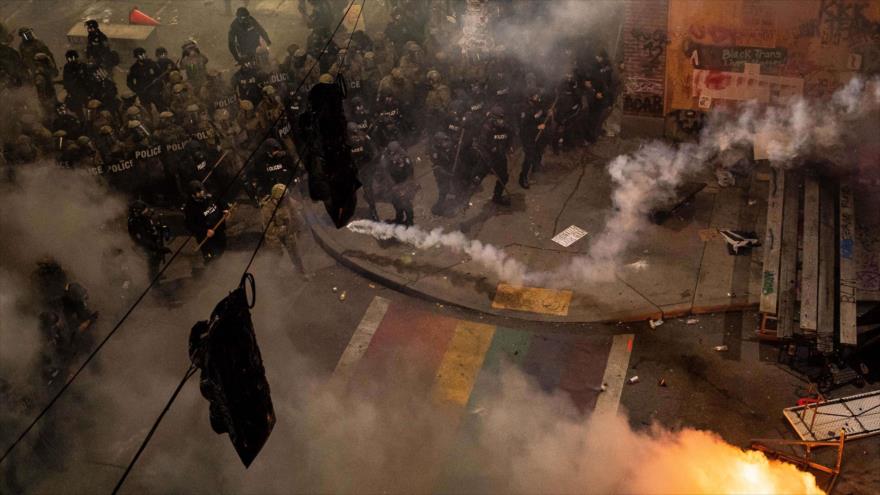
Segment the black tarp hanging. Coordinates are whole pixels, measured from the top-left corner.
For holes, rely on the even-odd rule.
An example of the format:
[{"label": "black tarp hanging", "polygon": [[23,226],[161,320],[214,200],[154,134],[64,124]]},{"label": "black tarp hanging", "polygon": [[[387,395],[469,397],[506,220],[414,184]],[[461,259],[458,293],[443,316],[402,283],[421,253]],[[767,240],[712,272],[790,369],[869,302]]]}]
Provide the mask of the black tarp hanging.
[{"label": "black tarp hanging", "polygon": [[[202,394],[210,402],[210,419],[212,428],[219,434],[228,433],[236,451],[244,465],[248,467],[260,451],[271,433],[276,420],[259,348],[256,339],[250,311],[255,302],[255,285],[253,276],[246,272],[238,287],[216,305],[209,320],[196,323],[192,328],[189,341],[189,354],[193,364],[201,370],[200,387]],[[247,285],[251,288],[253,300],[249,303],[247,297]]]},{"label": "black tarp hanging", "polygon": [[361,185],[357,176],[357,171],[351,159],[349,146],[346,137],[346,119],[343,107],[343,101],[346,96],[346,87],[344,78],[340,73],[334,80],[325,74],[319,83],[314,85],[308,93],[309,109],[300,116],[300,127],[303,131],[298,137],[297,148],[304,151],[303,156],[309,176],[309,192],[312,200],[323,202],[327,211],[337,228],[345,227],[354,214],[356,205],[356,191]]}]

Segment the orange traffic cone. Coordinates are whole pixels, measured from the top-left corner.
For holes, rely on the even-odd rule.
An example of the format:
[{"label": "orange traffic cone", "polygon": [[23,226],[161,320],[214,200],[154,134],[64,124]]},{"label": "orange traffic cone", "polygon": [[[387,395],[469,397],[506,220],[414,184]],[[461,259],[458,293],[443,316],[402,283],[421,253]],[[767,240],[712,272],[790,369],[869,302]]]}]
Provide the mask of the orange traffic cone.
[{"label": "orange traffic cone", "polygon": [[158,26],[160,23],[148,15],[141,11],[136,7],[131,9],[129,16],[129,23],[133,25],[139,25]]}]

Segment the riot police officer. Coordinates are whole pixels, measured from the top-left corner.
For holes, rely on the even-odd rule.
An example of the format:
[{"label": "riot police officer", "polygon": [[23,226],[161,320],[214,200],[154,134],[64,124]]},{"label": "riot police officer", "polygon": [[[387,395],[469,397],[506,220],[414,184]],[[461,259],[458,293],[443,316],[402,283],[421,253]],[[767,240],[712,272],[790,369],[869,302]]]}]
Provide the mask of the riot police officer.
[{"label": "riot police officer", "polygon": [[506,185],[508,181],[508,155],[512,149],[512,140],[511,131],[504,120],[504,112],[500,105],[492,108],[475,144],[480,157],[483,161],[487,170],[497,177],[492,200],[496,204],[504,206],[510,206],[510,198],[504,194]]},{"label": "riot police officer", "polygon": [[229,50],[236,62],[240,63],[244,60],[253,58],[260,43],[261,39],[265,41],[266,45],[271,45],[271,41],[267,33],[256,19],[251,16],[247,8],[243,7],[239,7],[236,12],[236,16],[230,27],[228,35],[228,46]]},{"label": "riot police officer", "polygon": [[442,131],[438,131],[433,135],[431,143],[431,148],[432,170],[437,184],[438,192],[438,198],[436,203],[432,207],[432,213],[436,215],[440,215],[444,213],[447,197],[450,193],[454,184],[454,180],[456,163],[456,146],[448,134]]},{"label": "riot police officer", "polygon": [[162,99],[163,81],[163,74],[161,69],[157,63],[148,57],[144,48],[138,47],[133,50],[135,61],[129,70],[127,77],[127,85],[138,97],[141,103],[149,110],[151,104],[155,106],[158,112],[164,111],[165,107]]},{"label": "riot police officer", "polygon": [[47,68],[51,80],[58,75],[58,71],[54,57],[46,44],[42,41],[36,38],[32,29],[28,27],[23,27],[19,29],[18,33],[22,40],[19,45],[19,51],[23,63],[33,79],[37,67],[36,66],[35,56],[38,54],[44,54],[48,59]]},{"label": "riot police officer", "polygon": [[348,142],[351,153],[352,164],[358,169],[358,178],[363,185],[364,197],[368,205],[370,218],[378,222],[378,214],[376,206],[377,197],[376,190],[376,164],[377,152],[372,140],[367,133],[362,130],[356,122],[348,122],[347,126]]},{"label": "riot police officer", "polygon": [[158,274],[166,255],[172,251],[164,244],[170,239],[170,231],[153,212],[144,201],[137,200],[131,203],[127,222],[129,235],[136,245],[142,249],[147,257],[150,281],[154,279]]},{"label": "riot police officer", "polygon": [[294,164],[282,145],[275,138],[269,138],[262,145],[257,154],[250,180],[254,187],[258,198],[265,196],[274,184],[287,184],[290,180],[290,175],[294,169]]},{"label": "riot police officer", "polygon": [[118,55],[110,49],[108,37],[100,30],[98,22],[93,19],[85,21],[85,25],[88,33],[87,41],[86,56],[95,63],[105,70],[110,70],[118,64]]},{"label": "riot police officer", "polygon": [[65,55],[67,61],[63,69],[63,87],[67,93],[66,102],[69,108],[76,114],[81,117],[83,117],[84,107],[88,99],[89,90],[87,84],[86,64],[79,61],[79,53],[75,50],[68,50]]},{"label": "riot police officer", "polygon": [[235,89],[237,97],[241,100],[248,100],[255,106],[259,103],[262,97],[262,87],[267,79],[267,75],[258,68],[253,58],[242,59],[241,66],[233,76],[232,84]]},{"label": "riot police officer", "polygon": [[547,131],[548,111],[544,108],[541,93],[536,91],[529,97],[527,105],[520,114],[520,138],[524,156],[523,162],[519,178],[519,184],[524,189],[529,189],[529,181],[530,173],[540,168],[544,150],[548,142],[549,133]]},{"label": "riot police officer", "polygon": [[396,141],[391,141],[383,154],[381,167],[391,180],[391,201],[395,211],[394,223],[401,225],[410,226],[414,225],[413,201],[419,187],[414,178],[414,168],[411,160],[402,146]]},{"label": "riot police officer", "polygon": [[226,232],[226,219],[229,214],[229,205],[224,202],[215,200],[199,181],[191,181],[189,185],[190,195],[184,207],[185,223],[187,229],[201,245],[200,249],[206,263],[210,262],[220,256],[225,250],[227,241]]}]

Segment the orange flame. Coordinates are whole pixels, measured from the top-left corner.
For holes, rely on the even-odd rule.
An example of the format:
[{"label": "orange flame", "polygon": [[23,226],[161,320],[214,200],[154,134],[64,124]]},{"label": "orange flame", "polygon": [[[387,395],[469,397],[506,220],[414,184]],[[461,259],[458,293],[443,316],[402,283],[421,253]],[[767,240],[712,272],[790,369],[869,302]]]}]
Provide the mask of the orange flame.
[{"label": "orange flame", "polygon": [[654,443],[649,461],[638,469],[632,488],[635,493],[656,494],[678,493],[723,495],[758,494],[795,494],[818,495],[826,493],[817,484],[813,475],[799,470],[792,464],[769,459],[762,453],[755,451],[744,451],[725,442],[714,434],[693,430],[685,430],[674,434],[669,434],[665,441]]}]

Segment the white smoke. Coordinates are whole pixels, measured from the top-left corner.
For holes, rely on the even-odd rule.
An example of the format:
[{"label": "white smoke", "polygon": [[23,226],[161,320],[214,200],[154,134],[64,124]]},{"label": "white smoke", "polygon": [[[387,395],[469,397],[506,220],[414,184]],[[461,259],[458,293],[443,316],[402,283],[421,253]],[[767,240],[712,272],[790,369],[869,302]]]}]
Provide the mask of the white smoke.
[{"label": "white smoke", "polygon": [[757,145],[763,146],[775,166],[792,167],[795,160],[804,157],[822,157],[830,159],[838,153],[850,134],[855,134],[866,118],[871,119],[880,107],[880,80],[865,81],[855,78],[838,91],[828,101],[816,102],[798,98],[781,107],[760,108],[753,102],[745,104],[736,115],[718,111],[713,114],[698,143],[686,143],[676,146],[659,141],[650,142],[631,154],[618,156],[610,161],[607,167],[613,185],[612,198],[613,208],[602,231],[593,239],[587,255],[573,258],[569,263],[549,272],[533,272],[499,248],[465,237],[461,232],[443,232],[442,228],[427,232],[417,227],[406,228],[363,220],[352,222],[350,230],[383,239],[393,238],[421,249],[442,246],[468,255],[506,283],[569,287],[612,280],[627,248],[645,227],[650,210],[674,195],[675,189],[691,176],[711,165],[720,153],[733,149],[750,149]]}]

